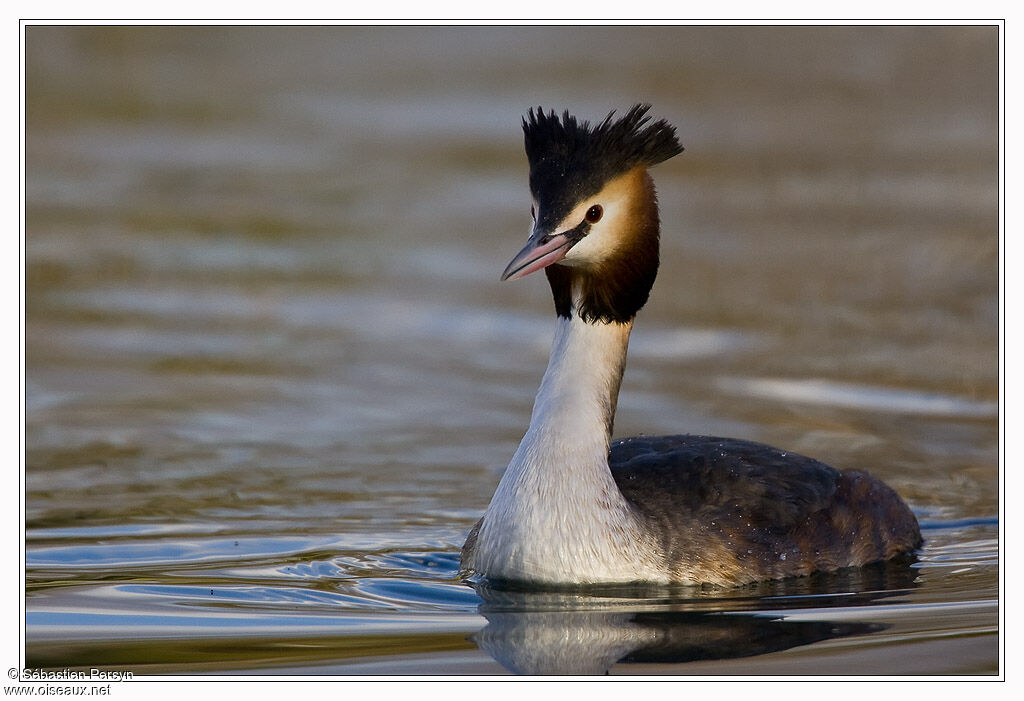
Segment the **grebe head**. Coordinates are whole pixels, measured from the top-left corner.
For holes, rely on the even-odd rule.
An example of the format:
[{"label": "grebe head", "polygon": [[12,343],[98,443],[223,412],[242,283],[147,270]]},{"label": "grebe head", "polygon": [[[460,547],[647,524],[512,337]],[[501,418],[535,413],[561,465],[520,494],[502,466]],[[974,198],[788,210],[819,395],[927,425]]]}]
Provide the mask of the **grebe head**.
[{"label": "grebe head", "polygon": [[580,122],[566,112],[559,118],[553,111],[531,110],[523,121],[534,222],[529,241],[504,270],[502,280],[516,279],[545,268],[555,298],[556,312],[570,318],[574,313],[587,322],[629,322],[646,301],[657,271],[659,230],[656,193],[646,169],[682,152],[673,127],[661,119],[650,124],[649,105],[637,104],[616,121],[613,112],[597,125]]}]

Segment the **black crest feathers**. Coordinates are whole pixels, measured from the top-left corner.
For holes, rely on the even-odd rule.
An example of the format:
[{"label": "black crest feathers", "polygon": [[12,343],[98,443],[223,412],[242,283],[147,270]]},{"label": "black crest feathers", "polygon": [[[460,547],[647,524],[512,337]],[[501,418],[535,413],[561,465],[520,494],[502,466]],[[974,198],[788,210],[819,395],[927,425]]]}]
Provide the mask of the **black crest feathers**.
[{"label": "black crest feathers", "polygon": [[[664,120],[653,121],[647,115],[651,105],[636,104],[617,120],[613,111],[596,125],[578,120],[566,111],[560,117],[553,111],[545,113],[541,108],[531,109],[523,120],[526,152],[530,168],[529,185],[537,205],[534,232],[554,232],[580,203],[597,194],[612,180],[637,169],[650,167],[678,154],[683,150],[676,137],[675,128]],[[638,189],[628,229],[617,233],[628,245],[621,246],[605,260],[591,265],[571,267],[556,264],[544,268],[555,300],[556,313],[569,318],[575,313],[588,323],[627,322],[645,303],[657,273],[659,228],[656,194],[650,176],[637,174]]]},{"label": "black crest feathers", "polygon": [[530,165],[530,186],[535,195],[559,193],[562,197],[581,198],[595,193],[610,179],[638,166],[650,167],[684,151],[677,140],[675,128],[664,120],[652,121],[647,114],[651,107],[647,104],[635,104],[620,119],[614,119],[614,110],[597,125],[578,120],[566,111],[560,117],[553,111],[545,113],[542,108],[531,109],[523,121],[526,154]]}]

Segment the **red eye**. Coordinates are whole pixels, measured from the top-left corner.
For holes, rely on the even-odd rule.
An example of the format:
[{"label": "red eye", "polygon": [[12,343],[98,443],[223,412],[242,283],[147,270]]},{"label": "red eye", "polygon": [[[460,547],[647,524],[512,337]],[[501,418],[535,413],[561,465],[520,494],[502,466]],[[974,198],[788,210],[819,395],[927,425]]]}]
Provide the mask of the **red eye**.
[{"label": "red eye", "polygon": [[588,223],[593,224],[599,221],[603,214],[603,208],[599,205],[592,205],[587,211],[585,215],[585,219]]}]

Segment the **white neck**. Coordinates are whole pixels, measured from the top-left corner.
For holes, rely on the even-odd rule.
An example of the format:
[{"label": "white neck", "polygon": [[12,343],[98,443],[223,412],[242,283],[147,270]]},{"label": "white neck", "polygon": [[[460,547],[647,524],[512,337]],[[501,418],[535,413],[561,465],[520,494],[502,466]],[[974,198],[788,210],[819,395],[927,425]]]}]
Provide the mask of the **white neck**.
[{"label": "white neck", "polygon": [[627,349],[632,323],[586,323],[574,315],[570,319],[559,317],[547,368],[535,401],[528,432],[521,449],[530,437],[557,437],[561,443],[575,453],[585,449],[589,458],[595,450],[605,465],[619,389],[625,366]]},{"label": "white neck", "polygon": [[623,372],[632,323],[586,323],[574,315],[570,318],[559,317],[549,363],[535,401],[530,426],[502,478],[483,519],[469,567],[491,578],[545,582],[576,583],[661,579],[661,572],[647,562],[656,549],[648,543],[610,473],[607,459],[613,418]]}]

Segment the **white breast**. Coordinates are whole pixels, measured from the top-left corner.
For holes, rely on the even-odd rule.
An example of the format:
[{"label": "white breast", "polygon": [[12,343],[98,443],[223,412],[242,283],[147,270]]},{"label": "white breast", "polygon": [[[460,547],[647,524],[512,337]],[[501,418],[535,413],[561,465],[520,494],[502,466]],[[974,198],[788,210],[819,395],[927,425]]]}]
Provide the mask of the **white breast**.
[{"label": "white breast", "polygon": [[643,530],[612,478],[607,461],[611,423],[623,370],[631,324],[588,324],[575,317],[571,320],[560,317],[549,364],[536,399],[530,426],[502,479],[483,518],[473,550],[463,565],[490,578],[540,582],[581,583],[669,580],[655,543]]}]

